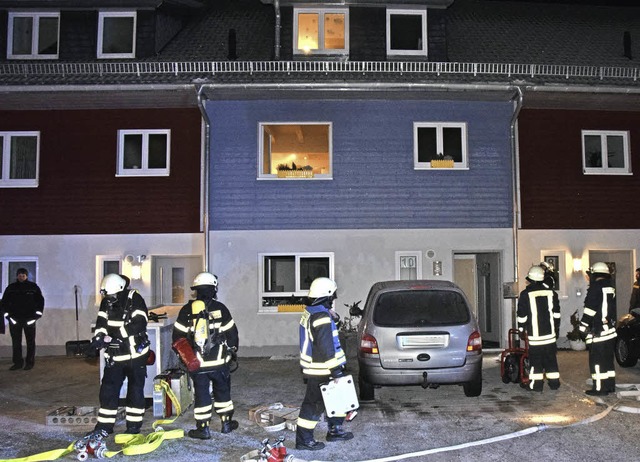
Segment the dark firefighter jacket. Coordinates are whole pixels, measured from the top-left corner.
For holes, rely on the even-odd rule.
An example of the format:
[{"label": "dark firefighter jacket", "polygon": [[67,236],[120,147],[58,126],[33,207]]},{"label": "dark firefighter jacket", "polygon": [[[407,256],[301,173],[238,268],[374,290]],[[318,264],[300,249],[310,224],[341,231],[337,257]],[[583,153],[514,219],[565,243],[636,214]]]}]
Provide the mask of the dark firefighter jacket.
[{"label": "dark firefighter jacket", "polygon": [[3,294],[2,301],[2,310],[13,323],[18,322],[26,323],[37,320],[43,315],[44,307],[44,298],[37,284],[28,280],[23,282],[16,281],[8,285]]},{"label": "dark firefighter jacket", "polygon": [[608,278],[599,278],[591,282],[586,294],[584,310],[580,325],[580,331],[586,334],[586,344],[601,342],[613,339],[617,336],[615,326],[617,315],[615,289]]},{"label": "dark firefighter jacket", "polygon": [[239,345],[238,329],[227,307],[222,303],[214,299],[209,299],[205,304],[204,316],[208,318],[209,336],[202,348],[194,343],[194,327],[197,321],[197,316],[193,315],[192,310],[193,299],[183,306],[174,325],[173,336],[173,342],[182,337],[190,341],[200,363],[200,368],[197,372],[204,372],[224,366],[233,359],[228,349],[232,348],[237,350]]},{"label": "dark firefighter jacket", "polygon": [[632,292],[630,300],[629,313],[632,309],[636,308],[640,308],[640,280],[636,280],[633,285]]},{"label": "dark firefighter jacket", "polygon": [[106,336],[111,337],[111,342],[104,345],[105,349],[104,355],[107,362],[123,363],[130,360],[137,363],[146,362],[147,355],[150,350],[147,333],[148,314],[145,301],[136,290],[123,290],[116,295],[116,299],[114,303],[106,297],[101,302],[95,328],[95,338],[104,340]]},{"label": "dark firefighter jacket", "polygon": [[339,341],[337,327],[326,307],[319,305],[317,306],[307,306],[301,317],[299,330],[300,338],[300,364],[304,374],[312,376],[329,376],[333,370],[341,367],[347,362]]},{"label": "dark firefighter jacket", "polygon": [[533,282],[526,287],[520,294],[518,301],[517,312],[517,322],[520,329],[526,331],[528,336],[530,346],[551,344],[556,342],[559,330],[561,317],[558,295],[555,291],[545,287],[544,283],[537,282]]}]

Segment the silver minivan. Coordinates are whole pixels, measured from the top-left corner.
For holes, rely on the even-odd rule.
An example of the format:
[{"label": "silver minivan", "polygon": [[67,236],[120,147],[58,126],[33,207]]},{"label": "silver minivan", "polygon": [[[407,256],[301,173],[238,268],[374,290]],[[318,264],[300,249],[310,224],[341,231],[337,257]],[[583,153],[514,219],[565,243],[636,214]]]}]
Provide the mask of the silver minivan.
[{"label": "silver minivan", "polygon": [[405,385],[420,385],[424,388],[433,388],[445,384],[461,384],[467,397],[479,396],[482,391],[482,342],[478,325],[463,291],[452,282],[436,280],[379,281],[372,286],[361,314],[362,318],[357,330],[360,400],[365,401],[374,401],[374,389],[381,386]]}]

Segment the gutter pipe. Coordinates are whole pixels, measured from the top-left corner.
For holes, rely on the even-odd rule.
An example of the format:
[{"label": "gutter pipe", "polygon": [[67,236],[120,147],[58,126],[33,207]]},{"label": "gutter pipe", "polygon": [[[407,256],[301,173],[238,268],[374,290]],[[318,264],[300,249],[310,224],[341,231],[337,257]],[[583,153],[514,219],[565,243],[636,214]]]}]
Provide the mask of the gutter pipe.
[{"label": "gutter pipe", "polygon": [[274,61],[280,61],[281,41],[281,17],[280,4],[279,0],[274,0],[273,2],[275,17],[275,27],[274,50]]},{"label": "gutter pipe", "polygon": [[209,196],[210,185],[209,181],[210,151],[210,120],[205,107],[205,100],[207,99],[203,91],[203,86],[196,87],[197,101],[204,126],[204,151],[201,157],[201,202],[202,224],[204,235],[204,271],[209,272],[209,252],[210,246],[209,223],[209,205],[210,201]]},{"label": "gutter pipe", "polygon": [[513,241],[514,253],[513,257],[514,265],[514,282],[518,282],[518,230],[520,223],[520,207],[519,184],[519,163],[518,154],[517,131],[517,120],[521,109],[523,105],[523,93],[520,86],[515,87],[516,92],[514,96],[514,111],[510,123],[510,131],[512,159],[512,168],[513,172],[512,187],[513,209]]}]

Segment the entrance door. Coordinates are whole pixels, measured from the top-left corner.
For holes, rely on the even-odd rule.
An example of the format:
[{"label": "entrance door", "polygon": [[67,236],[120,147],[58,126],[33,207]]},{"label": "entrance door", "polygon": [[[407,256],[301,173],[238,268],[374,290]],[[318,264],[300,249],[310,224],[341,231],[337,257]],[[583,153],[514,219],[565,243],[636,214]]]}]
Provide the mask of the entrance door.
[{"label": "entrance door", "polygon": [[191,292],[190,287],[196,275],[202,271],[202,258],[199,256],[154,256],[152,259],[152,277],[153,285],[152,290],[153,302],[153,306],[176,305],[183,305],[191,298]]},{"label": "entrance door", "polygon": [[463,288],[471,304],[475,304],[475,311],[483,341],[486,347],[500,347],[501,304],[501,292],[500,255],[497,251],[490,253],[462,253],[454,255],[454,282]]},{"label": "entrance door", "polygon": [[635,269],[633,266],[633,255],[632,251],[620,250],[622,251],[589,251],[589,264],[590,268],[595,262],[603,262],[607,263],[612,271],[612,281],[613,285],[616,290],[616,301],[618,317],[628,312],[630,298],[635,275]]}]

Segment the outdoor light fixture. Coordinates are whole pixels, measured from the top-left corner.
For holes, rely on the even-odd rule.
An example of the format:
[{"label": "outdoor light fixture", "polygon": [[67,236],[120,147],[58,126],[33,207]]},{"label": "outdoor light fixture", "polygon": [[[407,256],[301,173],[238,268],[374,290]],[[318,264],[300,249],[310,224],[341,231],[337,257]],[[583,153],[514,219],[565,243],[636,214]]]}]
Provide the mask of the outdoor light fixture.
[{"label": "outdoor light fixture", "polygon": [[143,254],[137,255],[127,254],[125,257],[125,261],[131,265],[131,280],[138,280],[142,279],[142,263],[146,260],[147,256]]},{"label": "outdoor light fixture", "polygon": [[580,272],[582,269],[582,259],[580,258],[573,258],[573,271],[576,272]]},{"label": "outdoor light fixture", "polygon": [[433,272],[434,276],[442,276],[442,261],[434,261],[433,264]]}]

